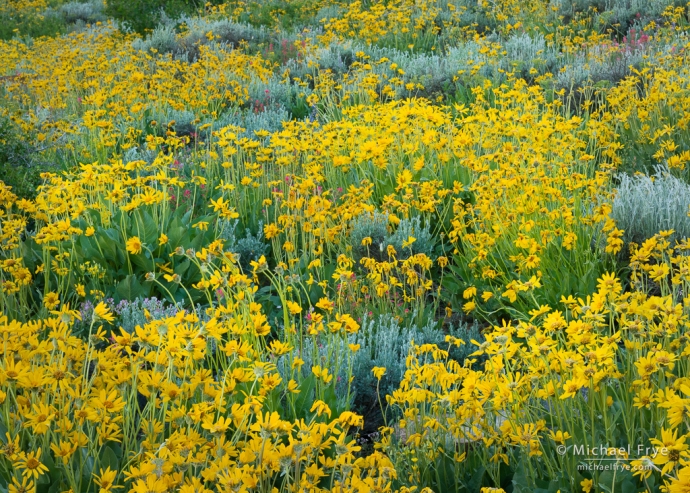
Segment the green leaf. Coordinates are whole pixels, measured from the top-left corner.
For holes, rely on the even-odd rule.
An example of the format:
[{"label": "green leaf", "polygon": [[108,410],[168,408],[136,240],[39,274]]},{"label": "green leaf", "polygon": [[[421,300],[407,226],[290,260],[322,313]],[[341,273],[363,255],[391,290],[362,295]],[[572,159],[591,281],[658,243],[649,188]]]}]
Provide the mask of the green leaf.
[{"label": "green leaf", "polygon": [[313,402],[313,396],[316,383],[314,375],[310,375],[301,382],[299,386],[300,393],[297,396],[295,400],[295,419],[305,418]]},{"label": "green leaf", "polygon": [[281,399],[281,392],[276,388],[269,393],[265,402],[266,409],[271,412],[276,411],[280,412],[282,410]]},{"label": "green leaf", "polygon": [[457,279],[451,277],[446,275],[443,278],[441,283],[444,288],[448,290],[452,294],[458,294],[461,290],[461,286]]},{"label": "green leaf", "polygon": [[56,465],[49,451],[46,451],[41,458],[42,463],[48,468],[48,473],[43,475],[38,478],[37,483],[39,485],[47,485],[53,482],[59,481],[60,471]]},{"label": "green leaf", "polygon": [[181,223],[185,226],[189,227],[192,218],[193,210],[191,209],[184,213],[184,214],[181,219]]},{"label": "green leaf", "polygon": [[119,231],[112,228],[105,229],[99,228],[96,233],[98,240],[98,244],[105,260],[114,266],[124,265],[125,261],[124,253],[125,249],[120,237]]},{"label": "green leaf", "polygon": [[468,491],[480,491],[485,473],[486,470],[484,466],[479,466],[472,476],[468,482]]},{"label": "green leaf", "polygon": [[134,274],[129,275],[119,283],[116,289],[117,294],[123,299],[131,301],[140,296],[144,293],[144,289]]},{"label": "green leaf", "polygon": [[84,458],[82,477],[89,483],[92,479],[92,475],[94,467],[94,456],[89,455]]},{"label": "green leaf", "polygon": [[51,483],[49,488],[46,493],[57,493],[61,491],[62,490],[61,485],[62,487],[62,473],[61,471],[57,471],[57,475],[55,477],[51,475]]},{"label": "green leaf", "polygon": [[138,223],[140,225],[142,237],[142,241],[148,245],[152,245],[156,244],[159,237],[158,225],[153,218],[148,212],[144,212]]},{"label": "green leaf", "polygon": [[140,269],[145,272],[149,272],[153,270],[153,261],[149,258],[147,258],[148,251],[144,251],[142,255],[130,255],[130,259],[133,264]]},{"label": "green leaf", "polygon": [[628,479],[627,479],[621,483],[621,492],[624,493],[637,493],[638,489],[633,482]]},{"label": "green leaf", "polygon": [[330,385],[324,389],[324,401],[329,407],[335,415],[339,415],[347,409],[347,403],[343,403],[343,405],[339,405],[338,398],[335,391],[335,379],[334,382]]},{"label": "green leaf", "polygon": [[176,266],[175,265],[174,272],[182,277],[189,268],[191,264],[191,262],[189,258],[185,258],[185,260]]},{"label": "green leaf", "polygon": [[119,461],[115,453],[110,446],[105,446],[100,455],[99,468],[104,470],[109,467],[111,470],[115,471],[119,470]]},{"label": "green leaf", "polygon": [[513,492],[518,493],[530,491],[528,478],[526,471],[525,462],[526,460],[524,456],[521,456],[516,468],[512,480],[513,488]]},{"label": "green leaf", "polygon": [[106,262],[98,248],[98,244],[96,240],[92,237],[91,238],[83,236],[79,236],[79,243],[82,250],[82,256],[92,261],[96,261],[100,263]]},{"label": "green leaf", "polygon": [[605,491],[610,493],[613,489],[615,480],[614,471],[606,470],[599,475],[598,482],[598,487]]},{"label": "green leaf", "polygon": [[178,222],[180,221],[176,219],[166,230],[166,235],[168,236],[170,248],[174,249],[182,244],[184,237],[188,230]]}]

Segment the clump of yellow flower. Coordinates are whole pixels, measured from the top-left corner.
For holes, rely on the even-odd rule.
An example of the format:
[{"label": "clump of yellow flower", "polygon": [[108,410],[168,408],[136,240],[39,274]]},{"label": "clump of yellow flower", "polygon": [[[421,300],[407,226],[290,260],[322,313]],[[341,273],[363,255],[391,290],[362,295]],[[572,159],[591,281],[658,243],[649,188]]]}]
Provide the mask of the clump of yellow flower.
[{"label": "clump of yellow flower", "polygon": [[[690,158],[686,140],[688,96],[687,48],[675,50],[681,35],[658,32],[659,67],[636,71],[613,88],[588,87],[578,108],[552,87],[553,73],[528,82],[502,67],[503,42],[479,34],[466,15],[488,20],[499,34],[545,32],[544,41],[561,55],[593,61],[627,55],[626,46],[609,44],[582,12],[566,25],[547,24],[553,15],[543,2],[504,0],[462,3],[400,0],[339,4],[320,0],[298,6],[305,13],[327,12],[320,34],[297,39],[295,57],[357,42],[396,48],[400,53],[443,52],[443,38],[472,41],[479,52],[463,76],[464,102],[451,104],[414,97],[427,89],[395,63],[357,50],[345,73],[316,68],[298,81],[249,44],[198,43],[193,58],[139,51],[134,37],[110,22],[61,37],[0,41],[1,111],[24,131],[35,132],[44,156],[71,164],[64,172],[45,172],[34,200],[20,198],[0,180],[0,430],[0,487],[13,491],[164,491],[321,492],[504,491],[506,469],[528,490],[590,491],[601,485],[625,492],[660,485],[670,493],[690,490],[690,376],[687,368],[690,280],[687,240],[671,246],[667,230],[639,245],[626,245],[611,215],[615,171],[629,159],[664,161],[674,173],[683,173]],[[353,355],[367,348],[351,340],[374,313],[421,327],[432,318],[454,323],[460,316],[486,322],[480,341],[446,335],[447,347],[412,341],[400,387],[379,399],[383,424],[370,451],[358,435],[366,423],[352,408]],[[281,130],[249,133],[226,118],[256,106],[249,93],[257,83],[272,84],[278,75],[309,111],[309,118],[282,122]],[[185,308],[124,330],[114,302],[157,295]],[[607,458],[621,468],[617,479],[582,471],[576,447],[602,445],[663,448],[667,453],[607,453]],[[258,19],[252,2],[208,8],[208,16]],[[44,12],[44,0],[24,0],[0,6],[0,15]],[[239,223],[266,249],[241,254],[233,240]],[[358,220],[385,216],[384,224],[352,244]],[[372,393],[395,373],[377,363],[368,374]],[[663,12],[667,24],[686,22],[680,6]],[[185,132],[169,115],[182,113],[192,117]],[[629,276],[616,271],[622,254],[629,255]],[[452,356],[462,346],[473,347],[462,363]],[[405,232],[398,243],[383,239]]]}]

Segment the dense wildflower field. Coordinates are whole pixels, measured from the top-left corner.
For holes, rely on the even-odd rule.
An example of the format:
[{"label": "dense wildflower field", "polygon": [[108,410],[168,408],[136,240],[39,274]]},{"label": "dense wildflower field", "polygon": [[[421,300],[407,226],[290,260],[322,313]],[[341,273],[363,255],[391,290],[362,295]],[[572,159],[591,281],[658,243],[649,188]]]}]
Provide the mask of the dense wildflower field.
[{"label": "dense wildflower field", "polygon": [[6,0],[0,12],[0,492],[309,492],[586,492],[689,492],[690,483],[690,4],[668,0],[361,0],[267,0],[222,2]]}]

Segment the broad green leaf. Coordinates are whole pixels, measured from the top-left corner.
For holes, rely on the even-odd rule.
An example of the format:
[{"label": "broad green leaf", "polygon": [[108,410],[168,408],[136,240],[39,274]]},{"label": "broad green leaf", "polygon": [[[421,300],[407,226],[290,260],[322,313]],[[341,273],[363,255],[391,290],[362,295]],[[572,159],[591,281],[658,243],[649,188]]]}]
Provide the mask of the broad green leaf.
[{"label": "broad green leaf", "polygon": [[131,274],[133,275],[129,275],[119,283],[116,289],[117,294],[123,299],[131,301],[140,296],[145,292],[142,286],[135,275]]}]

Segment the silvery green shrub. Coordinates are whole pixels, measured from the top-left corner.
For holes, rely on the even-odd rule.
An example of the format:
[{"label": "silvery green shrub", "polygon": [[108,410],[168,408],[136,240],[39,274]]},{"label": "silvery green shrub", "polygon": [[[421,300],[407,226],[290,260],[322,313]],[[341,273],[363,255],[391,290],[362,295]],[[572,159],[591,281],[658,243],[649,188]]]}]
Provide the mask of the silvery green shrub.
[{"label": "silvery green shrub", "polygon": [[580,88],[588,84],[596,84],[603,81],[615,83],[630,75],[632,67],[639,68],[645,59],[645,52],[643,48],[630,50],[626,49],[614,50],[610,47],[602,46],[591,49],[588,53],[578,54],[572,62],[562,66],[555,77],[556,88],[570,90],[574,88]]},{"label": "silvery green shrub", "polygon": [[269,245],[263,241],[263,223],[259,220],[258,232],[254,236],[248,227],[245,231],[245,236],[238,239],[236,235],[236,229],[238,224],[238,220],[232,221],[223,220],[220,224],[220,233],[219,237],[224,240],[224,246],[227,251],[237,254],[239,257],[239,263],[244,272],[251,272],[250,261],[256,261],[263,255],[268,254]]},{"label": "silvery green shrub", "polygon": [[[386,240],[390,237],[388,215],[375,210],[373,213],[365,212],[355,217],[351,224],[350,241],[356,261],[364,257],[369,257],[374,258],[380,261],[387,259],[386,246]],[[366,246],[361,243],[367,238],[371,238],[371,244]]]},{"label": "silvery green shrub", "polygon": [[612,216],[616,222],[617,227],[625,231],[624,237],[626,241],[640,243],[663,230],[675,230],[674,235],[669,239],[678,240],[690,237],[690,218],[687,214],[690,210],[690,185],[671,174],[667,168],[657,167],[654,176],[642,175],[630,176],[626,174],[621,175],[616,195],[613,202]]},{"label": "silvery green shrub", "polygon": [[116,324],[123,328],[127,333],[132,333],[137,325],[143,326],[148,322],[145,311],[149,311],[150,320],[159,320],[175,316],[182,308],[181,304],[170,304],[163,300],[159,300],[154,297],[150,298],[137,298],[132,301],[123,300],[118,304],[114,306],[114,312],[118,317]]},{"label": "silvery green shrub", "polygon": [[307,54],[305,58],[301,59],[291,58],[284,66],[289,72],[291,79],[298,79],[303,80],[308,73],[312,77],[319,71],[328,70],[334,74],[340,75],[348,71],[355,58],[355,52],[352,47],[354,45],[350,42],[341,43],[335,42],[326,47],[319,47]]},{"label": "silvery green shrub", "polygon": [[533,68],[540,75],[553,70],[557,65],[559,60],[557,50],[548,45],[543,35],[539,34],[531,36],[527,33],[511,35],[503,44],[506,54],[502,59],[503,68],[508,71],[515,70],[518,76],[525,78],[531,75],[530,72]]},{"label": "silvery green shrub", "polygon": [[[398,225],[394,233],[388,238],[387,243],[393,246],[398,254],[398,259],[403,259],[415,254],[424,254],[431,257],[435,245],[434,236],[430,230],[430,223],[422,224],[421,217],[414,217],[410,219],[402,219]],[[415,238],[415,241],[409,246],[403,248],[403,244],[411,237]]]},{"label": "silvery green shrub", "polygon": [[[366,256],[380,261],[388,259],[387,246],[392,246],[397,253],[396,257],[400,260],[406,259],[412,255],[421,253],[431,256],[435,244],[433,235],[430,230],[430,223],[423,224],[420,216],[409,219],[401,219],[394,232],[390,230],[388,214],[375,211],[371,213],[366,212],[354,218],[351,225],[350,240],[356,261]],[[403,248],[403,243],[408,241],[410,237],[416,238],[412,244]],[[368,246],[363,244],[364,238],[370,238],[371,242]]]},{"label": "silvery green shrub", "polygon": [[300,98],[304,98],[312,93],[312,89],[308,87],[301,87],[292,83],[286,78],[281,78],[274,76],[265,81],[255,77],[246,85],[249,96],[249,103],[253,111],[259,113],[264,110],[269,109],[276,109],[283,108],[288,111],[295,106]]},{"label": "silvery green shrub", "polygon": [[[412,324],[402,323],[390,313],[377,316],[364,316],[360,322],[360,330],[336,341],[306,338],[301,349],[295,349],[290,357],[283,356],[277,360],[277,368],[283,379],[290,379],[290,370],[287,361],[293,357],[299,357],[305,361],[301,371],[305,377],[310,375],[312,366],[318,365],[329,368],[336,378],[336,396],[341,405],[346,403],[348,388],[348,371],[352,372],[353,379],[349,387],[353,409],[360,413],[370,417],[379,415],[380,411],[377,393],[377,386],[385,407],[385,397],[398,388],[406,370],[406,360],[413,343],[417,345],[428,344],[437,344],[440,348],[448,350],[449,344],[444,341],[447,334],[462,339],[467,344],[452,347],[449,354],[450,358],[462,364],[477,347],[469,342],[473,339],[482,343],[483,339],[478,324],[462,324],[443,330],[436,321],[432,320],[422,327]],[[351,360],[340,359],[337,374],[331,365],[333,354],[346,355],[351,354]],[[373,367],[386,367],[386,372],[379,383],[372,372]],[[359,349],[353,353],[348,345],[358,345]]]},{"label": "silvery green shrub", "polygon": [[336,5],[328,5],[319,9],[314,18],[314,22],[318,25],[322,24],[329,21],[331,19],[335,19],[340,18],[343,12],[343,7]]},{"label": "silvery green shrub", "polygon": [[273,107],[265,108],[260,111],[256,111],[252,108],[244,109],[235,109],[225,112],[213,125],[214,129],[224,128],[230,126],[235,127],[234,131],[238,136],[256,140],[258,138],[256,133],[263,130],[270,132],[276,132],[282,130],[283,126],[283,122],[289,121],[291,116],[287,109],[279,105],[274,105]]},{"label": "silvery green shrub", "polygon": [[149,34],[144,39],[138,39],[133,42],[133,47],[141,51],[151,51],[152,49],[161,54],[171,54],[175,57],[180,57],[192,61],[199,57],[199,44],[226,45],[232,47],[237,47],[243,42],[266,42],[271,34],[263,27],[259,28],[225,19],[219,20],[210,20],[200,17],[193,17],[185,16],[178,21],[185,26],[186,30],[182,34],[178,34],[174,21],[162,22]]},{"label": "silvery green shrub", "polygon": [[[235,22],[227,19],[211,20],[201,17],[184,17],[182,21],[186,28],[185,34],[180,37],[180,45],[187,52],[189,60],[194,60],[198,55],[198,45],[212,43],[226,45],[235,48],[239,47],[243,42],[254,43],[263,43],[270,40],[270,32],[263,27],[255,27],[248,24]],[[209,38],[211,33],[213,40]]]},{"label": "silvery green shrub", "polygon": [[[435,344],[444,349],[450,346],[445,342],[446,332],[441,329],[436,321],[432,320],[422,327],[412,324],[403,324],[390,314],[384,314],[377,317],[364,317],[359,331],[349,337],[348,344],[357,344],[361,347],[353,356],[353,385],[355,408],[364,413],[374,407],[378,413],[377,383],[381,397],[388,395],[398,388],[406,370],[406,360],[413,343],[417,345],[428,344]],[[450,358],[462,363],[475,349],[470,340],[481,340],[478,324],[450,327],[446,333],[466,341],[466,345],[452,348]],[[383,367],[387,370],[379,383],[372,372],[373,367]]]},{"label": "silvery green shrub", "polygon": [[[381,90],[387,79],[394,77],[402,78],[404,85],[394,87],[396,98],[415,96],[432,97],[452,89],[455,77],[467,78],[475,65],[482,65],[477,74],[484,77],[498,76],[497,67],[490,66],[488,58],[480,52],[481,46],[472,40],[452,46],[443,54],[413,53],[390,47],[372,46],[347,41],[332,44],[328,47],[317,49],[302,60],[290,60],[286,66],[292,78],[304,79],[308,76],[314,77],[319,70],[329,70],[337,75],[347,72],[355,59],[355,54],[361,52],[369,57],[373,73],[380,76],[382,80]],[[344,86],[343,90],[356,91],[361,83],[357,77],[353,77]],[[419,84],[425,88],[411,91],[403,86],[408,83]],[[399,69],[405,73],[400,75]]]},{"label": "silvery green shrub", "polygon": [[[371,371],[375,367],[386,367],[386,372],[379,385],[381,395],[388,395],[399,386],[406,369],[406,358],[413,342],[418,345],[425,344],[435,344],[444,349],[448,348],[445,338],[446,334],[433,319],[421,327],[411,324],[401,324],[392,314],[383,314],[377,317],[364,317],[359,331],[349,337],[348,344],[357,344],[361,347],[354,355],[353,368],[355,396],[356,401],[367,401],[370,396],[375,393],[377,383]],[[448,334],[462,339],[467,345],[452,349],[450,357],[462,363],[475,348],[470,343],[471,339],[479,340],[481,337],[478,325],[462,325],[449,328]]]},{"label": "silvery green shrub", "polygon": [[161,54],[170,54],[177,55],[184,51],[179,42],[177,33],[173,24],[160,24],[145,38],[138,38],[132,42],[133,48],[140,51],[149,52],[154,51]]},{"label": "silvery green shrub", "polygon": [[614,25],[625,30],[634,23],[645,25],[651,20],[656,20],[667,6],[675,4],[666,0],[552,0],[551,4],[557,15],[570,19],[577,13],[591,11],[596,8],[595,21],[599,29]]},{"label": "silvery green shrub", "polygon": [[104,8],[104,5],[102,1],[95,0],[87,2],[71,2],[61,5],[58,10],[59,13],[68,24],[73,24],[78,22],[82,22],[86,24],[91,24],[107,19],[103,12]]},{"label": "silvery green shrub", "polygon": [[161,123],[168,124],[174,122],[173,128],[177,136],[190,136],[196,133],[197,126],[200,124],[200,121],[192,111],[186,110],[172,110],[167,113],[165,120],[161,120]]},{"label": "silvery green shrub", "polygon": [[[400,75],[397,70],[404,71],[402,77],[405,83],[419,84],[425,88],[417,91],[417,96],[432,97],[452,89],[451,85],[455,84],[455,78],[466,79],[476,66],[480,66],[476,75],[483,77],[491,77],[497,75],[495,68],[490,65],[490,60],[480,52],[481,46],[472,40],[451,47],[443,54],[435,54],[413,53],[400,51],[393,48],[380,48],[374,47],[365,51],[374,60],[388,59],[388,63],[374,64],[376,72],[389,77]],[[396,87],[396,97],[406,97],[410,95],[408,90],[403,86]],[[395,69],[391,68],[392,64],[398,65]]]},{"label": "silvery green shrub", "polygon": [[123,163],[126,164],[133,161],[145,161],[150,164],[154,161],[157,155],[155,151],[140,147],[141,146],[135,146],[128,149],[123,152]]},{"label": "silvery green shrub", "polygon": [[282,106],[278,106],[273,108],[268,108],[258,112],[252,111],[247,111],[243,114],[243,118],[238,122],[238,126],[244,127],[248,137],[255,138],[256,132],[263,130],[270,132],[276,132],[282,130],[284,122],[289,121],[291,116],[289,112]]}]

